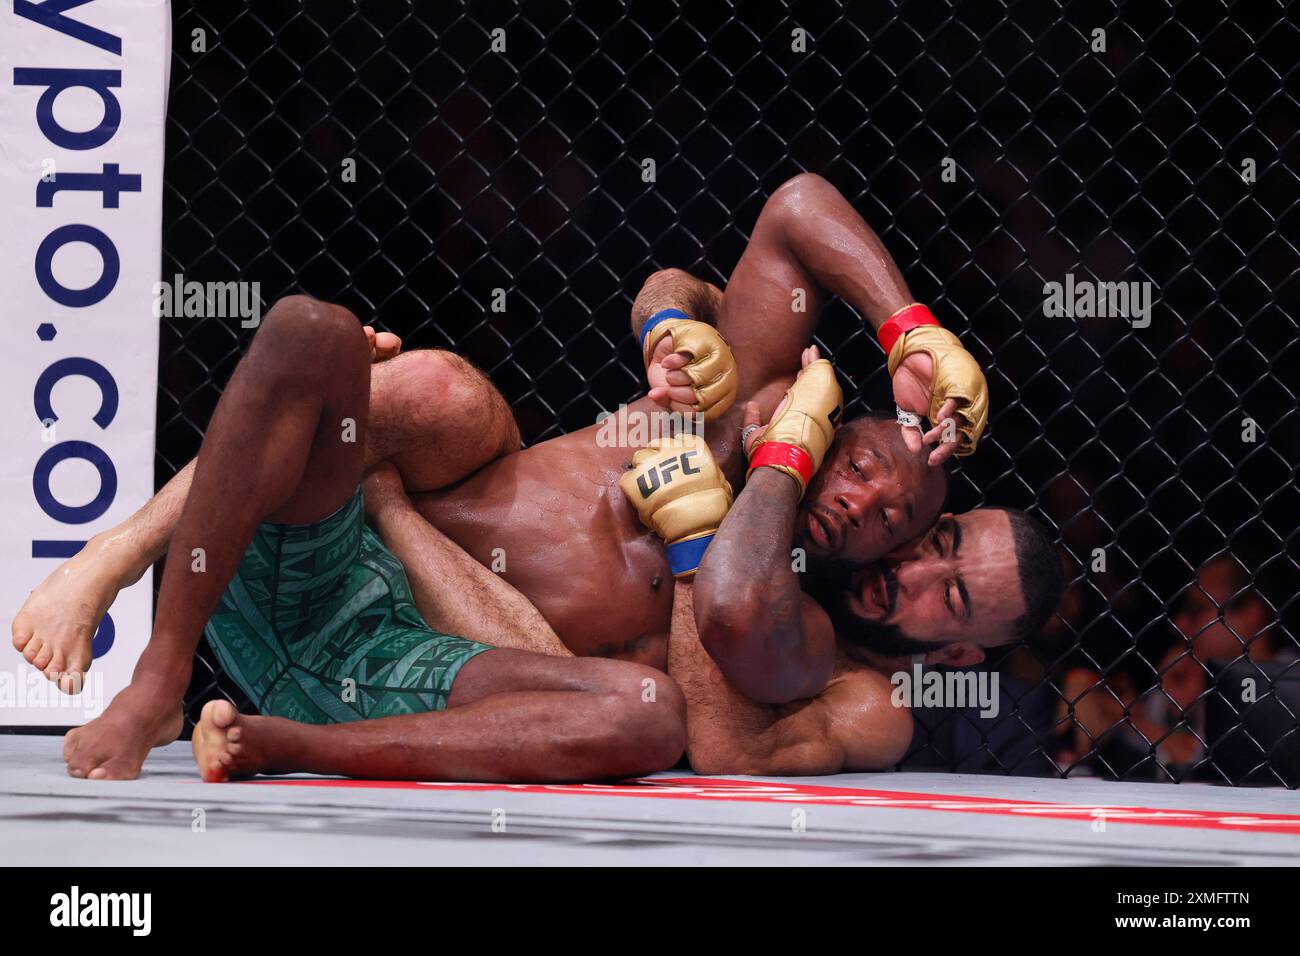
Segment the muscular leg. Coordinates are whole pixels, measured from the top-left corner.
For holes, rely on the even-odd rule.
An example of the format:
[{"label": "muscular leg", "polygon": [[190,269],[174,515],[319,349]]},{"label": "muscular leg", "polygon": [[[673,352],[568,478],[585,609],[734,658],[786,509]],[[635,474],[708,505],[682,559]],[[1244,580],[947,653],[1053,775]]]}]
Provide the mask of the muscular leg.
[{"label": "muscular leg", "polygon": [[[447,351],[415,351],[377,364],[371,377],[369,423],[364,436],[365,465],[390,459],[400,470],[409,492],[434,489],[457,482],[490,461],[519,447],[519,433],[507,404],[485,376],[470,363]],[[91,642],[96,629],[119,591],[133,583],[166,551],[190,490],[195,466],[192,461],[130,519],[90,540],[82,551],[59,566],[29,597],[12,622],[13,644],[27,660],[68,693],[76,693],[91,662]],[[315,354],[310,348],[295,355]]]},{"label": "muscular leg", "polygon": [[150,746],[180,731],[180,701],[189,680],[192,656],[204,626],[239,565],[257,526],[264,521],[306,524],[338,509],[354,492],[362,474],[369,377],[369,351],[359,323],[347,310],[301,297],[281,300],[270,312],[222,396],[208,428],[195,467],[192,486],[171,541],[151,639],[137,664],[131,685],[116,697],[104,715],[67,735],[64,753],[72,776],[135,777]]},{"label": "muscular leg", "polygon": [[681,757],[685,742],[684,702],[679,689],[667,675],[640,665],[594,658],[562,659],[499,648],[473,658],[459,672],[447,710],[325,726],[301,724],[284,719],[238,715],[228,701],[209,702],[194,735],[194,749],[201,775],[209,782],[253,774],[303,772],[380,779],[558,782],[629,777],[669,768]]},{"label": "muscular leg", "polygon": [[491,461],[520,448],[520,434],[508,404],[486,376],[470,362],[448,351],[425,350],[406,353],[374,367],[366,464],[388,461],[400,471],[408,494],[441,489],[462,480]]}]

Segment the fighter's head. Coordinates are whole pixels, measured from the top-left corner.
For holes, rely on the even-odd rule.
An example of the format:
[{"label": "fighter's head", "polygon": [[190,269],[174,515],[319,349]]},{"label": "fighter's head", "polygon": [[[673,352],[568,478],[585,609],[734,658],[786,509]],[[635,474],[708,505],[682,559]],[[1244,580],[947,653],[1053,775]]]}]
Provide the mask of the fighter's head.
[{"label": "fighter's head", "polygon": [[812,563],[824,566],[858,567],[880,558],[929,527],[940,512],[948,488],[944,470],[926,465],[929,448],[918,454],[908,451],[895,418],[870,414],[843,424],[801,502],[795,525],[795,544],[805,549]]},{"label": "fighter's head", "polygon": [[889,553],[882,561],[851,574],[849,586],[832,612],[840,641],[886,658],[924,654],[928,663],[968,666],[984,659],[985,649],[1035,635],[1058,607],[1064,581],[1059,557],[1044,528],[1021,511],[984,507],[961,515],[943,514],[929,532]]}]

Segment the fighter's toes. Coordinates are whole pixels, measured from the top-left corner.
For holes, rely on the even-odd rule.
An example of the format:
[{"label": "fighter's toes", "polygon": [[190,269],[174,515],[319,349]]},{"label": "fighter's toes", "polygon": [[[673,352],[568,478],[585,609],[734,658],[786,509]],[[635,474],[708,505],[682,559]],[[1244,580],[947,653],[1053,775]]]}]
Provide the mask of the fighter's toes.
[{"label": "fighter's toes", "polygon": [[68,670],[58,675],[57,680],[60,691],[70,696],[78,695],[84,689],[86,674],[84,670]]},{"label": "fighter's toes", "polygon": [[47,644],[43,644],[42,648],[31,661],[33,667],[41,671],[45,671],[53,661],[57,650],[51,645]]},{"label": "fighter's toes", "polygon": [[192,736],[192,749],[201,778],[207,782],[223,782],[240,773],[237,759],[245,748],[239,743],[243,735],[242,718],[232,704],[225,700],[216,700],[205,704]]},{"label": "fighter's toes", "polygon": [[13,647],[21,653],[32,639],[34,635],[33,629],[24,613],[20,612],[14,619],[11,630]]},{"label": "fighter's toes", "polygon": [[58,683],[60,678],[65,671],[65,656],[62,651],[58,649],[54,649],[50,655],[49,659],[41,669],[45,677],[52,682]]},{"label": "fighter's toes", "polygon": [[79,646],[69,650],[66,656],[66,671],[70,673],[79,673],[83,674],[88,671],[92,663],[92,647],[88,646]]},{"label": "fighter's toes", "polygon": [[46,648],[44,640],[33,635],[26,643],[22,651],[22,655],[27,662],[34,665],[37,658]]}]

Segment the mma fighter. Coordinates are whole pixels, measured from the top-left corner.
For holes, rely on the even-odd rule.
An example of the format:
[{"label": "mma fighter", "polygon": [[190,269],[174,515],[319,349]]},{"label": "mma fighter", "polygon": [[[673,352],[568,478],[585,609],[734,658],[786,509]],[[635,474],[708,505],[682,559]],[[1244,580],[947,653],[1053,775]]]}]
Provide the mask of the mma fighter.
[{"label": "mma fighter", "polygon": [[[374,368],[364,463],[389,462],[395,469],[368,484],[365,504],[385,542],[408,560],[415,602],[424,617],[439,626],[553,655],[596,655],[665,666],[671,594],[668,552],[638,521],[618,490],[628,450],[597,447],[591,428],[518,452],[518,434],[504,401],[469,364],[445,352],[415,352],[381,363]],[[650,326],[644,348],[661,401],[688,377],[698,407],[722,407],[707,442],[721,474],[739,479],[745,467],[740,440],[740,419],[768,414],[795,382],[786,360],[810,337],[822,287],[843,296],[878,327],[911,301],[905,285],[877,238],[829,183],[806,174],[781,187],[766,205],[725,295],[674,270],[652,276],[634,306],[634,326]],[[942,498],[942,473],[923,459],[921,435],[872,420],[843,429],[822,472],[816,469],[830,442],[835,408],[802,408],[797,388],[762,439],[791,460],[750,463],[802,488],[818,474],[794,521],[794,536],[820,564],[860,565],[903,545],[931,523]],[[15,643],[30,661],[66,687],[88,666],[90,637],[116,592],[172,545],[168,567],[189,561],[172,533],[183,531],[206,468],[204,452],[134,517],[92,541],[36,590],[14,622]],[[264,714],[285,700],[297,722],[319,723],[379,716],[359,706],[337,708],[320,676],[335,648],[314,646],[316,683],[282,694],[286,676],[307,668],[298,659],[259,661],[248,650],[262,642],[271,658],[285,655],[284,635],[241,637],[241,569],[227,591],[214,590],[208,608],[188,611],[183,642],[192,649],[204,620],[216,652]],[[914,326],[897,330],[889,361],[899,408],[960,422],[960,440],[940,444],[928,457],[933,466],[961,447],[969,452],[983,427],[987,407],[982,374],[954,338],[913,309]],[[123,693],[98,720],[68,735],[69,770],[91,776],[134,776],[150,746],[176,734],[181,683],[174,674],[152,693]],[[755,698],[779,704],[817,694],[832,672],[835,645],[824,627],[815,635],[796,634],[786,666],[736,678]],[[297,739],[294,762],[281,753],[260,765],[376,776],[442,776],[466,772],[485,779],[525,779],[532,770],[470,769],[320,758],[308,768],[308,745]],[[215,521],[206,530],[251,542],[248,564],[266,527],[302,543],[357,502],[351,495],[334,512],[296,504],[292,494],[264,516],[291,519],[234,530]],[[387,735],[410,739],[422,733],[413,718],[454,715],[461,679],[491,670],[485,648],[467,648],[443,674],[464,670],[424,696],[448,711],[357,722],[352,729],[408,721]],[[714,349],[692,314],[714,313],[739,362],[733,380],[707,378]],[[310,316],[307,322],[267,322],[269,328],[341,324],[340,308],[298,299],[278,309]],[[995,521],[965,549],[976,563],[982,546],[1005,560],[1013,533]],[[464,696],[485,707],[500,693],[529,693],[524,670],[538,658],[521,658],[517,682],[498,692],[489,680]],[[918,599],[912,616],[935,642],[956,640],[957,629],[935,621]],[[305,482],[322,470],[341,489],[328,456],[313,446],[298,475]],[[240,731],[228,704],[214,703],[220,714],[205,730],[231,740]],[[818,434],[798,458],[799,441],[778,441],[802,414]],[[264,364],[276,364],[276,349],[302,345],[290,337],[261,349]],[[509,558],[501,579],[484,569],[498,548]],[[438,576],[420,574],[420,554],[441,556]],[[647,413],[656,407],[653,393],[619,414]],[[811,373],[822,381],[804,388],[825,405],[825,371]],[[338,734],[337,745],[371,753],[364,740]],[[807,312],[792,311],[792,291],[802,289],[809,300]],[[1017,567],[1003,560],[1001,585],[1015,586]],[[478,561],[462,561],[430,522]],[[579,688],[556,674],[562,686],[537,688],[562,695]],[[166,577],[158,616],[173,607]],[[543,621],[512,592],[506,581],[537,606]],[[266,581],[254,579],[242,598],[260,594]],[[296,636],[308,622],[313,608],[301,607]],[[687,533],[686,542],[709,536],[703,526]],[[729,390],[747,402],[726,410]],[[422,519],[401,503],[409,493]],[[676,740],[670,720],[657,730]],[[682,573],[694,567],[688,546]],[[628,772],[611,766],[591,775]],[[276,450],[262,439],[248,447]],[[653,527],[655,508],[641,512]]]}]

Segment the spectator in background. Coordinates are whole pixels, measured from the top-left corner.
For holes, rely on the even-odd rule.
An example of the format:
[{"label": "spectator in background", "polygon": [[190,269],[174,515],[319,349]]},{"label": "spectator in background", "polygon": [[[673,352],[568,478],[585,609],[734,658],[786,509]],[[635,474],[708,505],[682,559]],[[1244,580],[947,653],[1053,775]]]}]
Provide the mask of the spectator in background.
[{"label": "spectator in background", "polygon": [[1117,673],[1105,678],[1089,668],[1074,668],[1064,676],[1057,734],[1062,738],[1056,760],[1064,767],[1094,755],[1120,774],[1149,751],[1148,741],[1155,743],[1158,762],[1167,767],[1185,767],[1204,756],[1205,696],[1214,678],[1211,662],[1219,666],[1244,657],[1259,663],[1279,659],[1267,636],[1273,619],[1270,610],[1234,557],[1223,555],[1203,565],[1195,584],[1185,591],[1170,618],[1174,632],[1153,657],[1159,679],[1141,695],[1128,674]]}]

